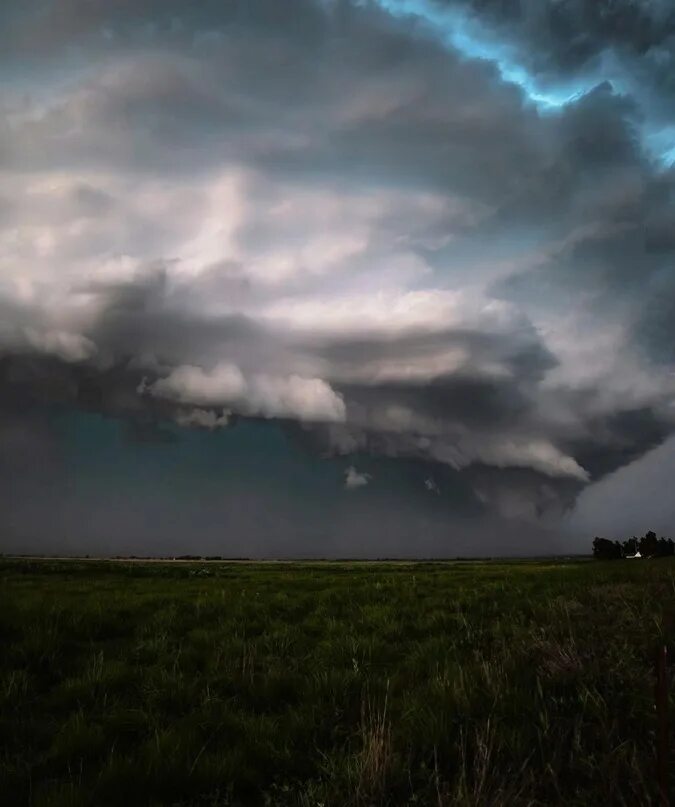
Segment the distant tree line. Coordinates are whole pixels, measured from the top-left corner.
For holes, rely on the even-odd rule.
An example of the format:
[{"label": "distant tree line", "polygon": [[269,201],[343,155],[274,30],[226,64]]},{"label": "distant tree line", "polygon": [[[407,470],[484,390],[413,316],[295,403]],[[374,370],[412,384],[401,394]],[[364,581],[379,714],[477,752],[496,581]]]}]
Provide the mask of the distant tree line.
[{"label": "distant tree line", "polygon": [[598,537],[593,539],[593,558],[604,560],[618,559],[635,555],[638,551],[642,557],[667,557],[675,555],[675,544],[672,539],[657,538],[656,533],[650,530],[640,538],[634,536],[622,542]]},{"label": "distant tree line", "polygon": [[199,555],[186,554],[175,556],[147,556],[125,555],[117,555],[113,557],[117,560],[169,560],[192,561],[214,561],[237,560],[249,560],[248,558],[230,557],[224,557],[220,555],[211,555],[207,556]]}]

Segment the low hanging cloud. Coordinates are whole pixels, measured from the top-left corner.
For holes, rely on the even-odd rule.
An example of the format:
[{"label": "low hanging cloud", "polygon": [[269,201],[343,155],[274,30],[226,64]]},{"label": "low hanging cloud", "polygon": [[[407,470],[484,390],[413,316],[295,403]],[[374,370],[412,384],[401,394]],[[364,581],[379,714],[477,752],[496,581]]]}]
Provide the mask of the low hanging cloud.
[{"label": "low hanging cloud", "polygon": [[37,352],[44,355],[53,356],[67,363],[81,362],[92,359],[97,353],[96,345],[84,335],[55,330],[39,330],[28,327],[18,332],[12,341],[16,350],[23,350],[27,352]]},{"label": "low hanging cloud", "polygon": [[426,490],[430,492],[437,494],[435,495],[440,495],[440,490],[437,484],[433,478],[429,477],[424,480],[424,485]]},{"label": "low hanging cloud", "polygon": [[201,428],[209,430],[226,427],[230,421],[229,412],[224,411],[219,415],[213,410],[207,410],[198,408],[194,408],[189,410],[179,410],[175,416],[175,420],[178,425],[189,428]]},{"label": "low hanging cloud", "polygon": [[369,484],[369,483],[372,478],[370,474],[359,472],[353,465],[347,468],[345,475],[345,481],[344,485],[347,490],[352,490],[364,487]]},{"label": "low hanging cloud", "polygon": [[260,374],[245,378],[237,366],[230,364],[220,364],[208,372],[199,367],[187,365],[177,367],[166,377],[149,384],[145,381],[138,387],[140,392],[186,404],[192,403],[201,406],[232,406],[242,415],[297,419],[301,421],[342,421],[346,418],[344,401],[322,379],[304,378],[294,375],[287,377],[278,377]]},{"label": "low hanging cloud", "polygon": [[289,0],[282,13],[278,0],[199,5],[151,0],[113,6],[8,2],[0,12],[0,66],[9,76],[0,116],[0,416],[15,424],[22,411],[60,407],[118,418],[145,435],[166,422],[216,433],[243,418],[276,419],[318,458],[366,453],[377,459],[424,465],[423,480],[455,473],[490,517],[558,518],[586,488],[648,453],[675,432],[675,168],[675,98],[669,78],[675,59],[675,19],[669,3],[593,2],[523,4],[506,15],[504,3],[449,0]]}]

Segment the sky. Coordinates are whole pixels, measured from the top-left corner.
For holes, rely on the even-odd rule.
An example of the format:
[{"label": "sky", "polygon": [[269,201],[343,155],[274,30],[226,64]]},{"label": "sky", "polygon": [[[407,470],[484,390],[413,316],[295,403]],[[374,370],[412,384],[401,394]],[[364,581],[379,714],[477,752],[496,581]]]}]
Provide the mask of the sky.
[{"label": "sky", "polygon": [[243,557],[439,557],[586,552],[595,534],[620,537],[649,530],[674,535],[675,502],[669,492],[675,461],[675,10],[670,0],[212,0],[197,4],[176,0],[4,0],[0,16],[0,551],[107,554],[214,554]]}]

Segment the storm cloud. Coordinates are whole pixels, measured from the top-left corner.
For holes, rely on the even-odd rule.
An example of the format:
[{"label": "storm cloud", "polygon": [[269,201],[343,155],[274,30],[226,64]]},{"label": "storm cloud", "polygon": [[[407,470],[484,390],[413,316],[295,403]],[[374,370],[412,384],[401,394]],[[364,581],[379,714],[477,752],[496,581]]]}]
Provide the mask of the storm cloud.
[{"label": "storm cloud", "polygon": [[[368,532],[370,554],[415,554],[404,538],[426,523],[426,554],[451,554],[473,530],[477,554],[502,530],[509,549],[550,549],[582,491],[585,511],[598,484],[603,508],[610,475],[639,461],[675,432],[675,85],[675,16],[666,2],[461,2],[453,0],[248,0],[244,2],[98,2],[6,2],[0,12],[0,176],[0,474],[15,487],[3,509],[13,547],[30,541],[59,514],[76,524],[78,486],[43,497],[65,462],[89,476],[87,455],[71,452],[79,437],[61,424],[79,422],[92,441],[113,439],[88,417],[124,423],[117,463],[137,464],[141,443],[157,463],[180,462],[196,445],[229,446],[235,431],[248,435],[281,433],[328,482],[314,494],[343,514],[328,527],[297,486],[292,507],[275,498],[286,482],[283,464],[258,465],[244,493],[279,516],[278,525],[235,519],[237,551],[268,555],[281,550],[263,537],[272,530],[306,536],[283,544],[285,553],[338,554],[337,523],[351,536]],[[158,487],[123,530],[136,531],[138,548],[167,528]],[[217,525],[219,501],[244,495],[226,479],[202,510]],[[123,508],[122,488],[102,465],[96,472],[102,490],[118,484],[107,509]],[[106,521],[106,495],[97,491],[91,512]],[[43,495],[42,517],[27,513],[25,502]],[[174,520],[172,547],[180,546],[181,517]],[[238,444],[234,467],[245,465],[246,446]]]}]

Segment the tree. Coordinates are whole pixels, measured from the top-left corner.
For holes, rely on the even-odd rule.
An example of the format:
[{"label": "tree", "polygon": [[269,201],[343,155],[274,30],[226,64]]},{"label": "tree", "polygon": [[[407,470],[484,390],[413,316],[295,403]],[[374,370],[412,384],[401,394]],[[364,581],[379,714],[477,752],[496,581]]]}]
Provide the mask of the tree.
[{"label": "tree", "polygon": [[639,551],[640,555],[647,557],[670,557],[675,556],[675,542],[671,539],[666,539],[665,537],[657,538],[656,532],[649,531],[639,539],[634,536],[622,542],[601,538],[596,536],[593,541],[593,555],[595,559],[608,560],[635,555]]},{"label": "tree", "polygon": [[613,541],[595,536],[593,543],[593,557],[600,560],[608,560],[621,558],[621,546],[618,541]]},{"label": "tree", "polygon": [[672,539],[666,539],[664,536],[658,539],[655,553],[657,557],[669,557],[675,555],[675,544]]},{"label": "tree", "polygon": [[652,531],[648,531],[639,541],[639,550],[641,554],[646,557],[654,556],[657,551],[657,538],[656,533]]}]

